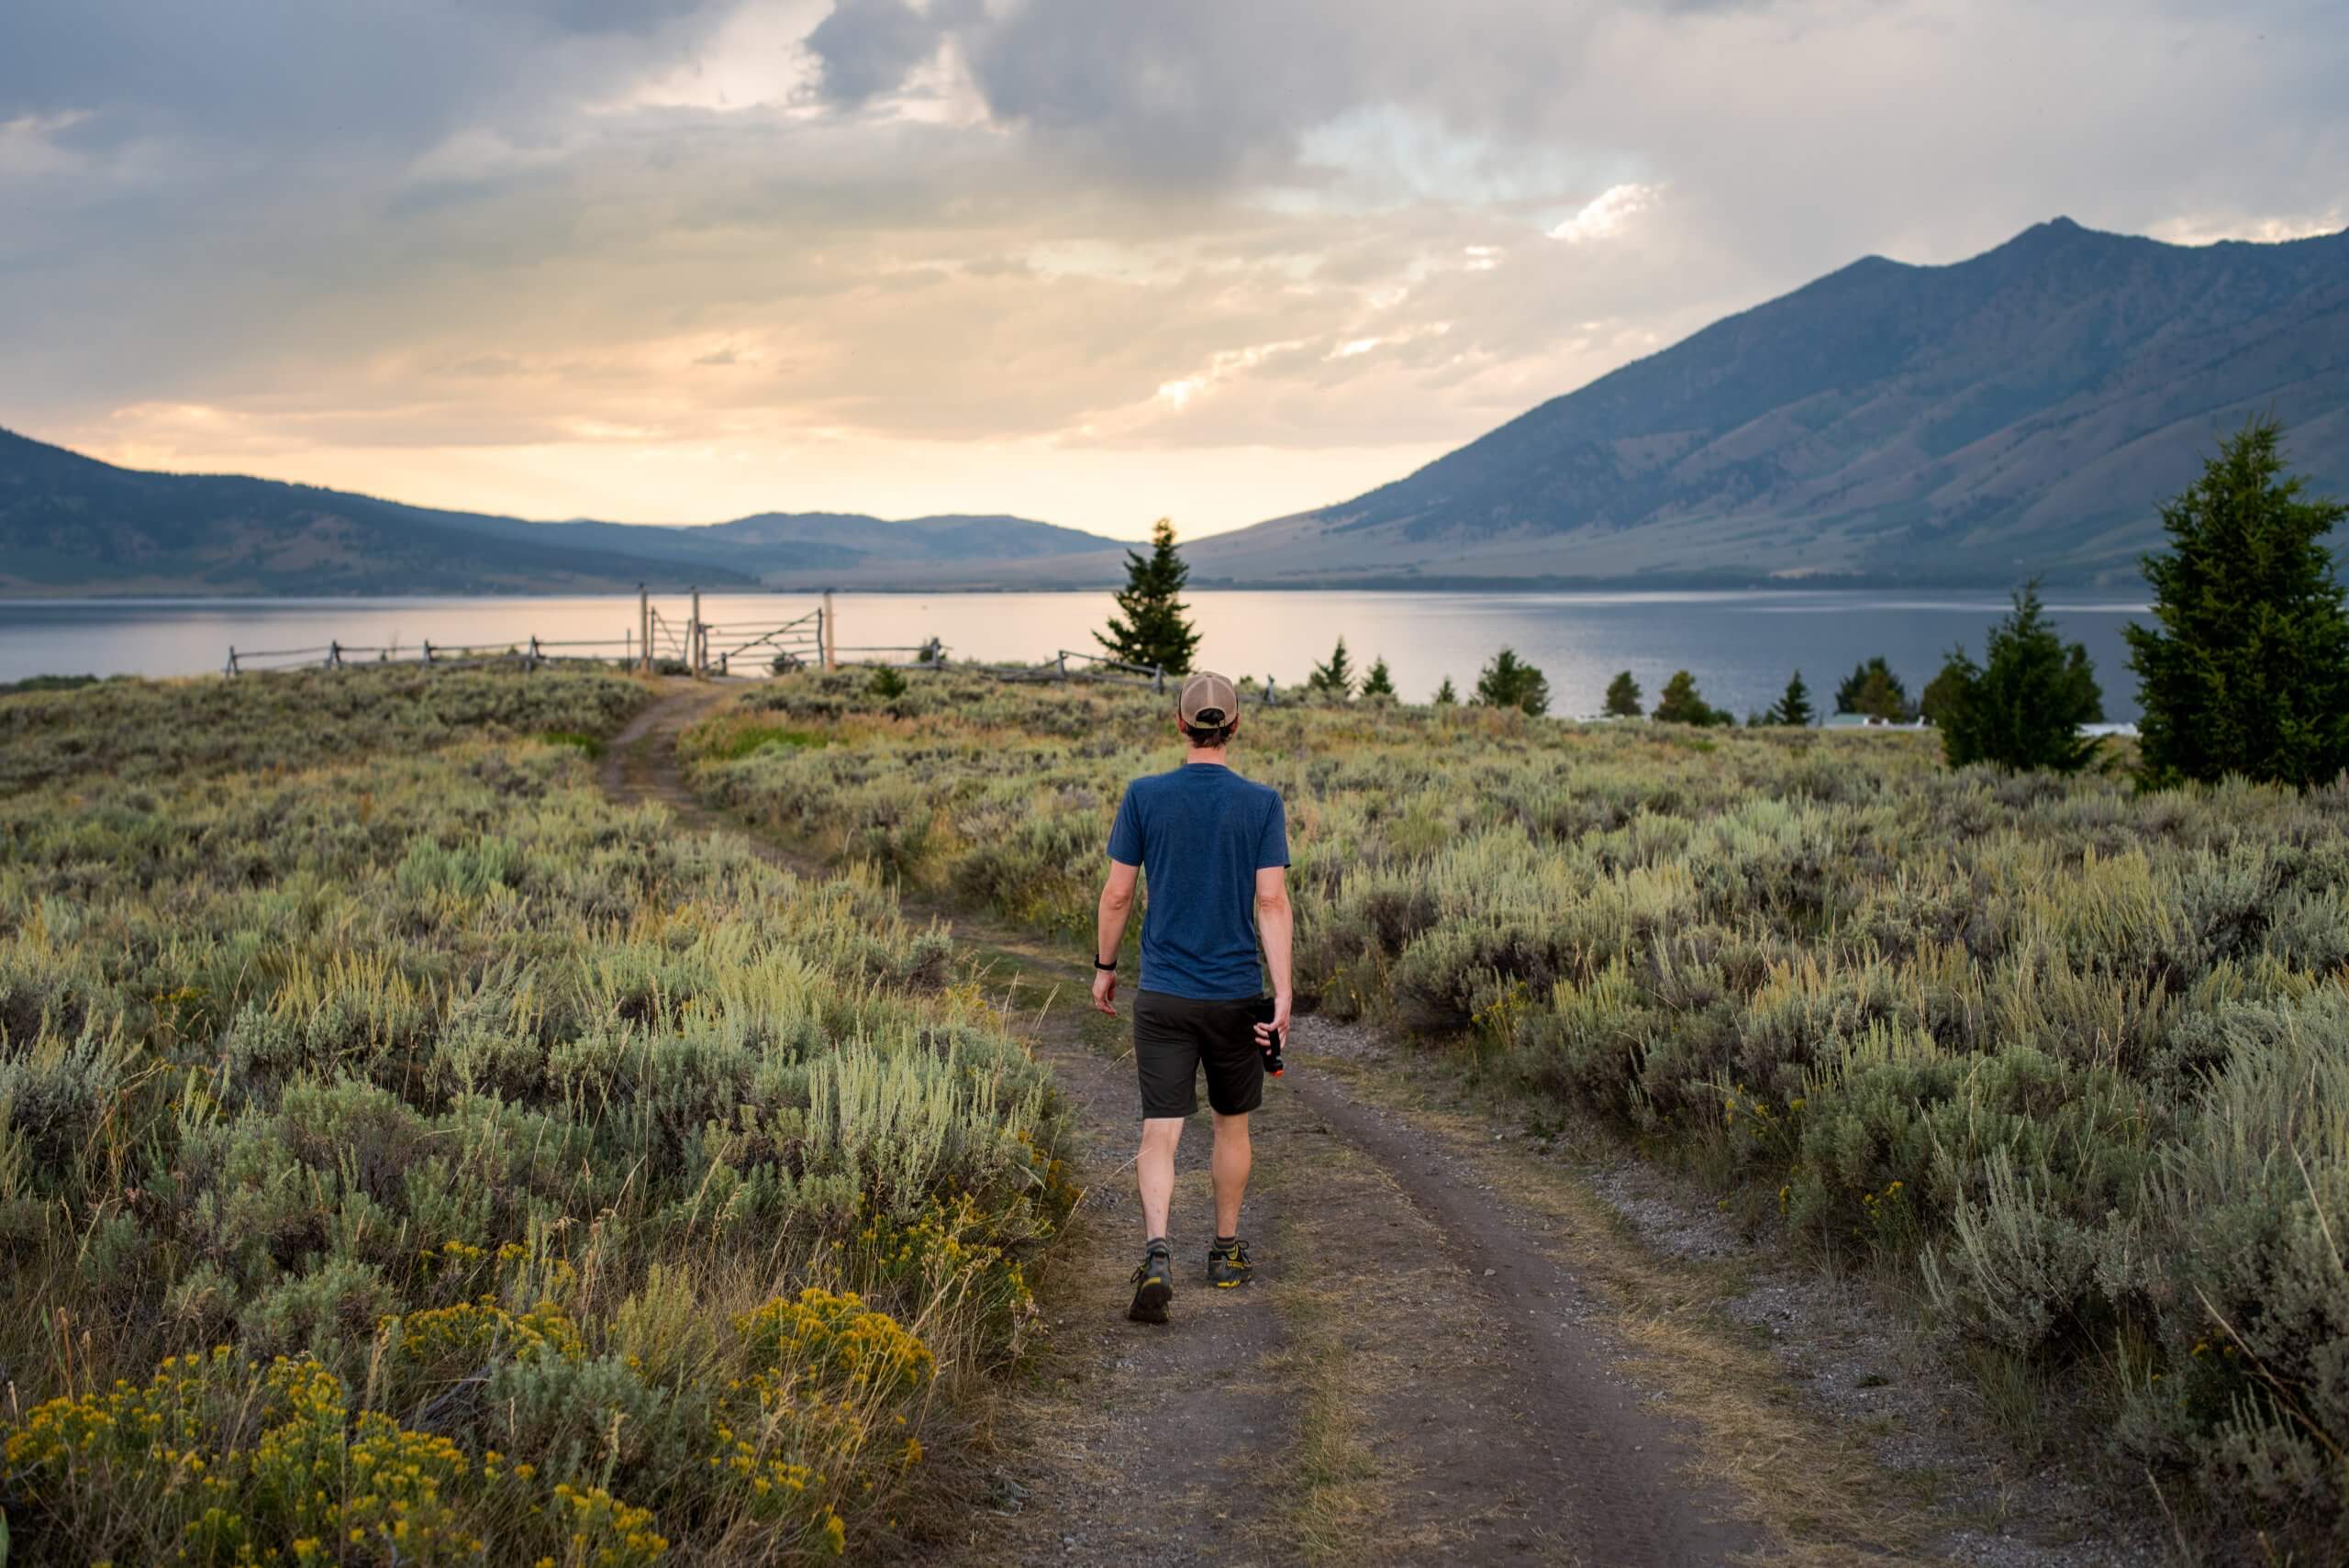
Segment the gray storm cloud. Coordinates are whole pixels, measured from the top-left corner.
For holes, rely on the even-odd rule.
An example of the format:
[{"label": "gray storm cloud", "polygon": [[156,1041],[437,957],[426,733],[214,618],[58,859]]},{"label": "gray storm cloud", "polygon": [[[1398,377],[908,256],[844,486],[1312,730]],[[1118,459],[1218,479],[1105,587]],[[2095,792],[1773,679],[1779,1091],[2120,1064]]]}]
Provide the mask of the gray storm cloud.
[{"label": "gray storm cloud", "polygon": [[905,0],[842,0],[807,36],[805,46],[819,63],[821,93],[833,103],[855,105],[899,89],[915,71],[934,57],[951,27],[944,18],[918,9]]}]

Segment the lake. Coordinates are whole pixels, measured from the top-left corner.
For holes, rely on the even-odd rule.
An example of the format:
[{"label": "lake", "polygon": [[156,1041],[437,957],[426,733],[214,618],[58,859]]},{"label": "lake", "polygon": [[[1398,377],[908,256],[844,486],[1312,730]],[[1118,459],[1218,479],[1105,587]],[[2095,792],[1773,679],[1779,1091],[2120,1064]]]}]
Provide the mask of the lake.
[{"label": "lake", "polygon": [[[1557,714],[1594,712],[1613,673],[1631,668],[1651,703],[1675,669],[1693,671],[1707,699],[1742,717],[1774,703],[1792,669],[1800,667],[1820,706],[1856,662],[1882,652],[1917,694],[1954,643],[1981,657],[1984,632],[2009,606],[1996,595],[1828,592],[1497,594],[1202,591],[1189,596],[1206,667],[1297,684],[1342,634],[1360,668],[1385,655],[1406,700],[1424,700],[1446,674],[1466,694],[1482,662],[1508,644],[1548,673]],[[395,646],[410,655],[424,639],[444,645],[623,638],[636,624],[632,596],[215,600],[0,601],[0,682],[44,673],[185,675],[220,671],[232,643],[242,650],[302,648],[328,642]],[[1049,660],[1059,649],[1086,650],[1112,606],[1108,592],[838,595],[841,646],[909,645],[941,638],[952,657],[993,661]],[[2115,721],[2139,717],[2121,628],[2145,612],[2143,604],[2054,599],[2050,608],[2065,638],[2087,644]],[[797,595],[707,595],[703,613],[710,623],[773,623],[804,614],[818,601]],[[655,603],[672,623],[687,618],[684,595],[662,595]]]}]

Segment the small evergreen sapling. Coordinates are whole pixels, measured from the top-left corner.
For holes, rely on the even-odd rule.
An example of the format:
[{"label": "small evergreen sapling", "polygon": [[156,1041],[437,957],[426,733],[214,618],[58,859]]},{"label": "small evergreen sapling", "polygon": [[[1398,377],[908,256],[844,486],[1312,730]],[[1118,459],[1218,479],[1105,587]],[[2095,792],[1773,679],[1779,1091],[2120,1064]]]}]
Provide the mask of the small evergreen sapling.
[{"label": "small evergreen sapling", "polygon": [[1110,617],[1106,632],[1094,632],[1095,639],[1113,660],[1147,667],[1162,667],[1169,674],[1188,674],[1200,638],[1178,595],[1187,581],[1188,566],[1180,559],[1171,521],[1162,517],[1152,527],[1151,555],[1128,551],[1128,585],[1114,596],[1121,615]]},{"label": "small evergreen sapling", "polygon": [[1607,688],[1604,698],[1604,713],[1612,717],[1640,717],[1642,713],[1643,693],[1630,671],[1626,670],[1616,674]]},{"label": "small evergreen sapling", "polygon": [[1475,695],[1477,705],[1515,709],[1537,717],[1547,712],[1551,694],[1545,675],[1537,668],[1520,659],[1511,648],[1503,647],[1480,673]]},{"label": "small evergreen sapling", "polygon": [[1457,705],[1459,699],[1454,684],[1448,673],[1442,680],[1433,697],[1433,706],[1453,706]]},{"label": "small evergreen sapling", "polygon": [[2007,771],[2077,772],[2093,759],[2099,742],[2080,733],[2081,726],[2103,720],[2102,697],[2083,644],[2064,645],[2046,618],[2034,583],[2015,595],[2013,611],[1988,633],[1984,664],[1977,668],[1962,649],[1954,650],[1931,688],[1946,757],[1953,767],[1985,762]]},{"label": "small evergreen sapling", "polygon": [[1353,694],[1355,678],[1344,639],[1341,635],[1328,662],[1315,664],[1307,684],[1308,690],[1332,696],[1341,701],[1350,700]]},{"label": "small evergreen sapling", "polygon": [[1891,670],[1885,657],[1877,654],[1864,662],[1839,685],[1836,695],[1836,712],[1867,717],[1888,722],[1911,722],[1917,716],[1916,706],[1911,703],[1903,682]]},{"label": "small evergreen sapling", "polygon": [[1360,688],[1360,695],[1364,700],[1392,703],[1396,697],[1396,692],[1388,667],[1383,656],[1375,660]]},{"label": "small evergreen sapling", "polygon": [[1816,716],[1807,686],[1798,669],[1792,675],[1778,702],[1762,717],[1762,721],[1769,725],[1791,727],[1808,727],[1814,722]]},{"label": "small evergreen sapling", "polygon": [[1733,716],[1724,710],[1714,708],[1705,702],[1690,672],[1683,670],[1675,673],[1668,682],[1653,717],[1658,721],[1709,727],[1733,725]]}]

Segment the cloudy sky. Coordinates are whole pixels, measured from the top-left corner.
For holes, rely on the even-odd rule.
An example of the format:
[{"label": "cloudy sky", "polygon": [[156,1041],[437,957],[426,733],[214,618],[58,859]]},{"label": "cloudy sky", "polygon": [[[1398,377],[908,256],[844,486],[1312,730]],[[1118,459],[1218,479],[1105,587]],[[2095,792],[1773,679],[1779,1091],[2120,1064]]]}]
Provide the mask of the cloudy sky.
[{"label": "cloudy sky", "polygon": [[2298,236],[2349,224],[2349,7],[2332,0],[0,0],[0,425],[128,464],[261,473],[527,516],[691,521],[768,509],[1006,510],[1130,536],[1163,512],[1197,534],[1345,497],[1700,326],[1872,251],[1921,263],[1961,260],[2049,216],[2186,241]]}]

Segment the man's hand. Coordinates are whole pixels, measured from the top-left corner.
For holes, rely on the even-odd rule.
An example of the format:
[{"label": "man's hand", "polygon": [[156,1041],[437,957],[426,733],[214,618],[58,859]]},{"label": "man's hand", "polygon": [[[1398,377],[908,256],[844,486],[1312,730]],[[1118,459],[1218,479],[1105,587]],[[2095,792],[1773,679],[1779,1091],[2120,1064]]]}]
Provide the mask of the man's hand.
[{"label": "man's hand", "polygon": [[1104,954],[1113,961],[1119,954],[1140,874],[1140,867],[1112,859],[1100,900],[1094,952],[1096,966],[1093,986],[1094,1006],[1101,1012],[1114,1018],[1117,977],[1114,968],[1105,970],[1099,966]]},{"label": "man's hand", "polygon": [[1286,994],[1275,993],[1274,1017],[1270,1023],[1261,1023],[1253,1026],[1259,1049],[1269,1050],[1277,1042],[1285,1042],[1291,1020],[1292,997]]}]

